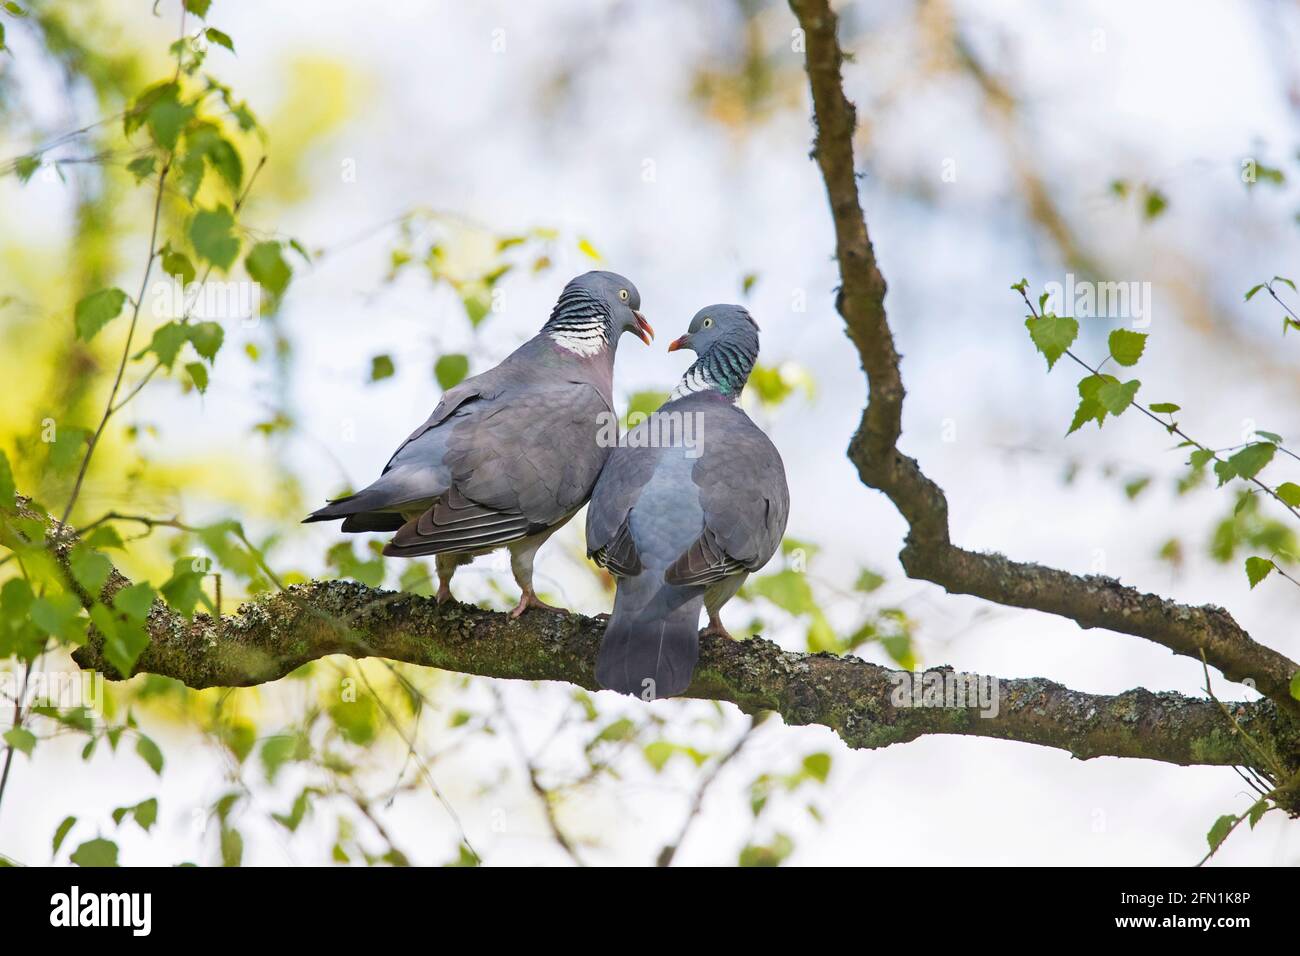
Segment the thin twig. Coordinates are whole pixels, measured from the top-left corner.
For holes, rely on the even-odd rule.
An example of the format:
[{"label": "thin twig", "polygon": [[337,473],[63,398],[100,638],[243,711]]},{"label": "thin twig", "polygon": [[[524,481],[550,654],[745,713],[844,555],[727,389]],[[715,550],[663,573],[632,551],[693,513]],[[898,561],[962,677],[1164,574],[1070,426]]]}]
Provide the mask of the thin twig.
[{"label": "thin twig", "polygon": [[745,729],[731,749],[718,760],[698,787],[687,815],[675,840],[662,849],[657,860],[657,867],[669,867],[701,811],[706,794],[725,766],[739,754],[751,737],[762,718],[768,712],[761,712],[759,717],[750,719]]}]

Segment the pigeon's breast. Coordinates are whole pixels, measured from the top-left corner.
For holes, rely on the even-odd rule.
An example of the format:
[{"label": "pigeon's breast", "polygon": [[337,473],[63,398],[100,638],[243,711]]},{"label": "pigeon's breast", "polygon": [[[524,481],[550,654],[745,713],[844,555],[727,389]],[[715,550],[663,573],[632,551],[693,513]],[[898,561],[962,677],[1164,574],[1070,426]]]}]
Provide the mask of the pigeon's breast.
[{"label": "pigeon's breast", "polygon": [[[704,528],[704,515],[692,474],[695,462],[680,448],[658,449],[658,461],[651,477],[644,487],[630,516],[629,525],[643,564],[656,568],[665,568],[690,546]],[[655,454],[650,449],[642,453]]]}]

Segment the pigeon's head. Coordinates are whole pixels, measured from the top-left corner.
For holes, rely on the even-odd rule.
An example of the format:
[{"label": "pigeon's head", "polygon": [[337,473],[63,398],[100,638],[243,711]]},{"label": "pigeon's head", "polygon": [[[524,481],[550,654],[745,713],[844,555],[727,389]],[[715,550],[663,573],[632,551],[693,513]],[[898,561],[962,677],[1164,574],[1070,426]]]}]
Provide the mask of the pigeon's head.
[{"label": "pigeon's head", "polygon": [[667,350],[691,349],[699,356],[672,394],[675,399],[694,392],[712,390],[736,401],[745,385],[759,353],[758,325],[743,306],[731,304],[718,304],[701,309],[692,320],[686,333],[671,343]]},{"label": "pigeon's head", "polygon": [[758,325],[743,306],[732,304],[719,304],[703,308],[693,318],[686,333],[669,344],[668,351],[690,349],[702,357],[720,344],[725,344],[748,356],[751,364],[758,354]]},{"label": "pigeon's head", "polygon": [[561,295],[548,326],[550,330],[579,334],[597,318],[603,321],[603,339],[612,345],[625,332],[631,332],[648,345],[653,337],[654,330],[639,310],[640,306],[639,290],[627,278],[609,271],[590,271],[571,280]]}]

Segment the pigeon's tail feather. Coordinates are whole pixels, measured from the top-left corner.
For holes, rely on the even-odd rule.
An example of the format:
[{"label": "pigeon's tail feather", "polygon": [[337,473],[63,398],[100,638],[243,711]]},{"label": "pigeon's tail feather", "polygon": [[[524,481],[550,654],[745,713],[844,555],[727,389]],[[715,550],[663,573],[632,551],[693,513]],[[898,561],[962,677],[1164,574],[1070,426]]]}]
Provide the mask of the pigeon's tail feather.
[{"label": "pigeon's tail feather", "polygon": [[332,501],[325,506],[313,512],[303,519],[302,523],[309,523],[322,521],[339,520],[357,512],[351,505],[359,496],[351,495]]},{"label": "pigeon's tail feather", "polygon": [[700,592],[659,585],[648,600],[640,600],[635,592],[644,588],[648,573],[631,579],[620,579],[614,610],[603,637],[597,664],[597,678],[602,687],[649,700],[681,695],[689,687],[698,657],[698,629],[703,599]]},{"label": "pigeon's tail feather", "polygon": [[373,484],[352,495],[337,499],[307,516],[302,523],[345,519],[341,529],[346,532],[395,531],[406,522],[402,512],[420,509],[425,499],[433,497],[437,492],[420,488],[402,472],[390,471]]},{"label": "pigeon's tail feather", "polygon": [[[366,512],[345,517],[340,530],[346,533],[375,532],[384,532],[395,531],[401,528],[406,519],[399,512]],[[307,521],[320,520],[308,517]]]}]

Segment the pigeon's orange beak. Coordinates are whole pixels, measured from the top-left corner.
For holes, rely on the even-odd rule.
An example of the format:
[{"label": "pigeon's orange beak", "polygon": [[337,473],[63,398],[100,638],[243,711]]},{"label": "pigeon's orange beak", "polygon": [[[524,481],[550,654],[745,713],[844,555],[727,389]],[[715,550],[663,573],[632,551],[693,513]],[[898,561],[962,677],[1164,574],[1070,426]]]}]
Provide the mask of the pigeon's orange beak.
[{"label": "pigeon's orange beak", "polygon": [[652,326],[639,311],[633,310],[633,313],[636,320],[637,326],[633,331],[645,344],[649,345],[655,334]]},{"label": "pigeon's orange beak", "polygon": [[685,347],[689,344],[689,335],[683,335],[678,338],[669,344],[668,348],[668,352],[676,351]]}]

